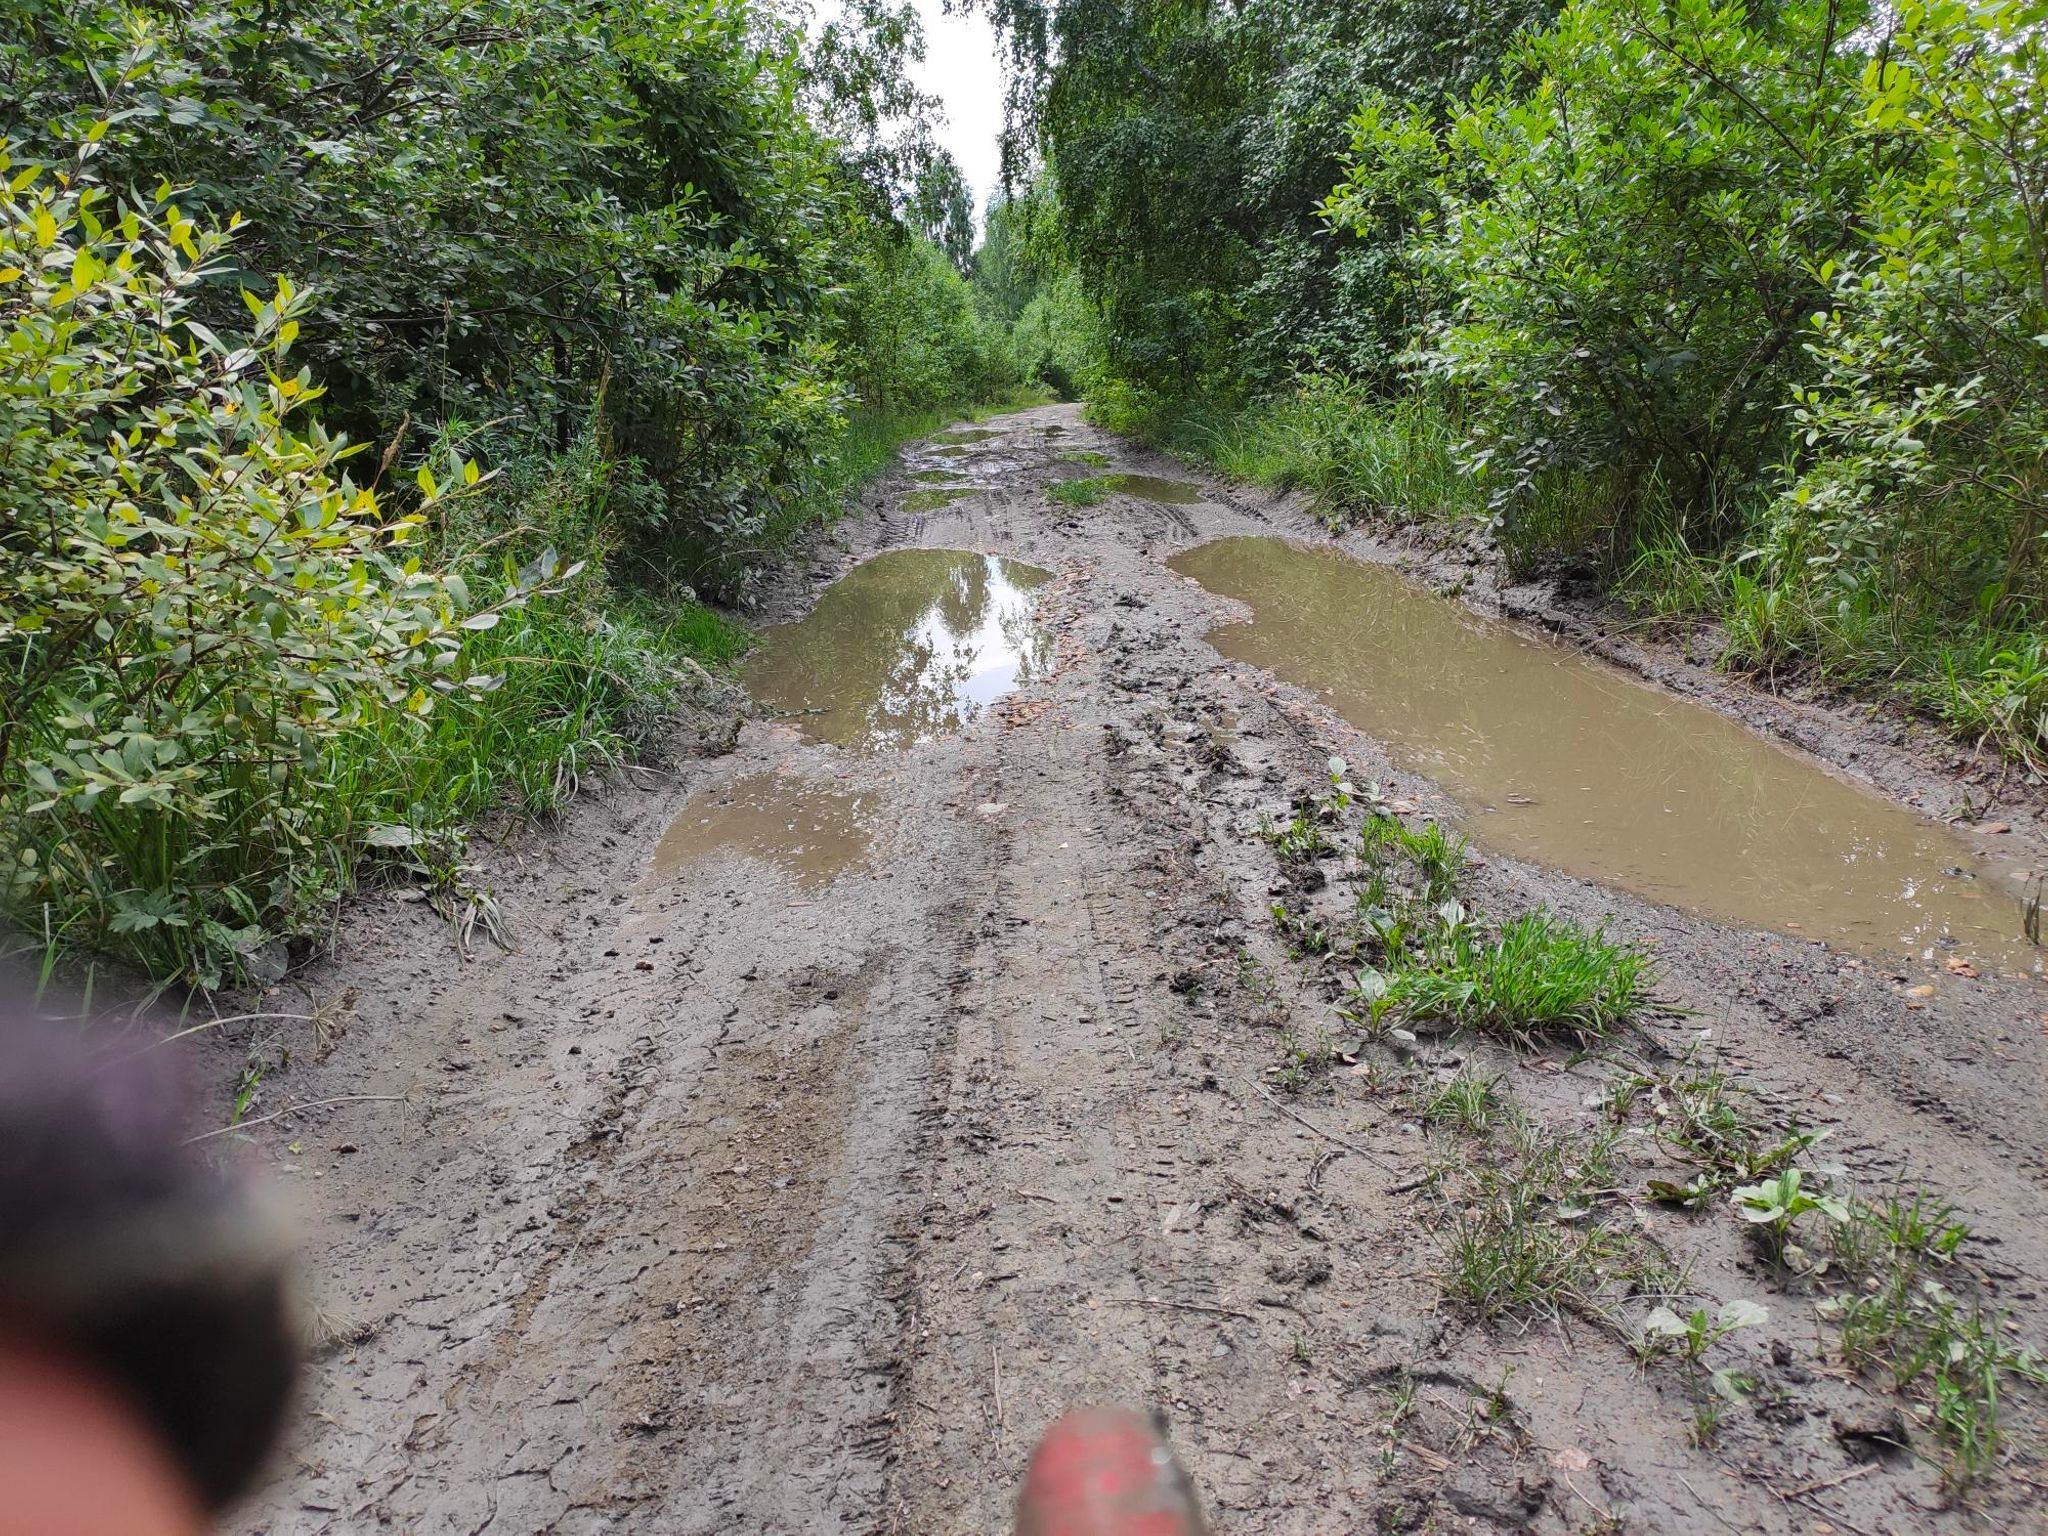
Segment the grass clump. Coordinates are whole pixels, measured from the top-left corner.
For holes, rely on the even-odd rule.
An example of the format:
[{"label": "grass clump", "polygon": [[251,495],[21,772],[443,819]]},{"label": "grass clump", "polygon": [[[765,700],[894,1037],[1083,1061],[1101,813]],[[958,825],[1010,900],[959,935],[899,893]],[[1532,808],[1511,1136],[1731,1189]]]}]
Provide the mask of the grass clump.
[{"label": "grass clump", "polygon": [[1054,501],[1066,506],[1081,507],[1097,505],[1109,495],[1110,486],[1106,476],[1060,480],[1048,488],[1048,495]]},{"label": "grass clump", "polygon": [[1389,401],[1360,383],[1331,374],[1311,374],[1281,392],[1249,403],[1172,400],[1134,391],[1104,391],[1091,408],[1105,426],[1132,433],[1186,461],[1200,464],[1235,480],[1306,494],[1318,516],[1334,528],[1369,517],[1399,522],[1481,518],[1487,510],[1475,479],[1456,464],[1456,448],[1463,430],[1449,403],[1424,390]]},{"label": "grass clump", "polygon": [[1432,1087],[1422,1097],[1420,1108],[1423,1119],[1431,1125],[1447,1125],[1471,1136],[1483,1136],[1502,1123],[1507,1111],[1498,1080],[1462,1073]]},{"label": "grass clump", "polygon": [[1421,935],[1420,949],[1404,949],[1391,956],[1383,972],[1385,993],[1413,1017],[1449,1019],[1526,1043],[1542,1036],[1564,1035],[1583,1040],[1603,1038],[1649,1001],[1649,961],[1639,950],[1609,941],[1602,930],[1588,930],[1540,909],[1510,920],[1490,939],[1477,932],[1460,911],[1445,913]]},{"label": "grass clump", "polygon": [[[1376,784],[1360,792],[1341,757],[1330,759],[1328,790],[1297,801],[1285,826],[1267,818],[1261,827],[1296,892],[1273,908],[1274,923],[1298,955],[1327,956],[1355,969],[1346,997],[1348,1014],[1375,1032],[1397,1015],[1466,1024],[1523,1044],[1545,1037],[1603,1038],[1649,1003],[1654,973],[1646,953],[1539,908],[1495,926],[1467,908],[1458,896],[1466,857],[1466,842],[1434,822],[1414,829],[1390,811]],[[1301,897],[1321,886],[1320,861],[1340,848],[1336,834],[1355,801],[1367,807],[1357,841],[1356,897],[1350,921],[1334,926],[1309,909]]]},{"label": "grass clump", "polygon": [[1453,1195],[1454,1210],[1445,1229],[1445,1290],[1486,1318],[1515,1314],[1558,1315],[1568,1311],[1612,1326],[1618,1289],[1650,1282],[1667,1268],[1662,1255],[1631,1229],[1601,1214],[1614,1177],[1612,1136],[1585,1138],[1544,1132],[1517,1118],[1509,1119],[1512,1135],[1469,1166]]}]

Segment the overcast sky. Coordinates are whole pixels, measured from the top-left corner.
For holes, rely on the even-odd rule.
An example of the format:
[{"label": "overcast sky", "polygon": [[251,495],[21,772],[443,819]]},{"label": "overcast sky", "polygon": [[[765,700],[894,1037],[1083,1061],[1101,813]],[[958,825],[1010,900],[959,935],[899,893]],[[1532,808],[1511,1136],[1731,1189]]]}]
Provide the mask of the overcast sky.
[{"label": "overcast sky", "polygon": [[999,138],[1003,123],[1004,84],[995,34],[985,15],[945,15],[942,0],[916,0],[926,32],[926,61],[914,72],[919,85],[945,102],[946,121],[939,129],[940,140],[952,152],[976,197],[977,225],[1000,178]]}]

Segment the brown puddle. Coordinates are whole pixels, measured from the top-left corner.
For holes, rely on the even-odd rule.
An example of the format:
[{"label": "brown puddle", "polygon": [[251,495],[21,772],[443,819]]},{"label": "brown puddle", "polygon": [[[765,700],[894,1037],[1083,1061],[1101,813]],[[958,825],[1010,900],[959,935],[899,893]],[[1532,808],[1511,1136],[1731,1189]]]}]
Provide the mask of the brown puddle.
[{"label": "brown puddle", "polygon": [[791,874],[804,889],[818,889],[866,858],[871,843],[860,797],[794,776],[763,772],[693,795],[664,831],[653,855],[653,877],[670,877],[686,865],[723,851],[768,863]]},{"label": "brown puddle", "polygon": [[1109,491],[1161,503],[1190,505],[1202,502],[1205,498],[1201,487],[1192,483],[1150,476],[1129,474],[1114,474],[1102,477],[1102,483]]},{"label": "brown puddle", "polygon": [[992,429],[961,429],[938,434],[930,440],[936,443],[950,445],[961,445],[974,444],[1001,436],[1002,432]]},{"label": "brown puddle", "polygon": [[804,620],[763,631],[759,647],[741,664],[742,679],[757,702],[789,713],[811,739],[871,750],[900,747],[957,729],[979,718],[993,703],[1048,665],[1050,646],[1035,624],[1032,590],[1050,578],[1046,571],[996,557],[952,550],[899,550],[876,555],[833,583]]},{"label": "brown puddle", "polygon": [[2033,969],[2037,954],[2021,935],[2020,872],[1989,860],[1955,833],[1846,782],[1715,712],[1659,691],[1563,647],[1420,590],[1394,571],[1278,539],[1222,539],[1173,557],[1171,568],[1255,610],[1252,622],[1222,626],[1208,637],[1217,650],[1319,692],[1346,720],[1384,743],[1399,764],[1430,776],[1466,808],[1475,840],[1487,847],[1744,925],[1781,929],[1864,952],[1958,954],[2013,970]]},{"label": "brown puddle", "polygon": [[909,478],[924,484],[931,485],[937,484],[950,485],[957,484],[960,477],[957,472],[945,470],[919,470],[910,472]]}]

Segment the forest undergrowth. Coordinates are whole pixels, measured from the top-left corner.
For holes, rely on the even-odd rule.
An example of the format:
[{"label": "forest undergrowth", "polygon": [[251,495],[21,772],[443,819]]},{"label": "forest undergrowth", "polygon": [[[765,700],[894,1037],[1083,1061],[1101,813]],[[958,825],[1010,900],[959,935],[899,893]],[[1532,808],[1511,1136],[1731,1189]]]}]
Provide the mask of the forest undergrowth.
[{"label": "forest undergrowth", "polygon": [[793,538],[836,515],[902,440],[1018,390],[1005,343],[968,288],[971,199],[905,69],[921,46],[913,18],[860,10],[813,31],[764,6],[460,4],[431,12],[370,0],[291,15],[213,0],[171,11],[102,4],[11,8],[0,42],[0,541],[0,910],[45,972],[72,952],[107,954],[166,982],[214,984],[276,975],[369,870],[421,878],[466,935],[499,930],[495,906],[468,866],[469,830],[496,813],[550,815],[592,776],[667,745],[747,639],[734,617]]}]

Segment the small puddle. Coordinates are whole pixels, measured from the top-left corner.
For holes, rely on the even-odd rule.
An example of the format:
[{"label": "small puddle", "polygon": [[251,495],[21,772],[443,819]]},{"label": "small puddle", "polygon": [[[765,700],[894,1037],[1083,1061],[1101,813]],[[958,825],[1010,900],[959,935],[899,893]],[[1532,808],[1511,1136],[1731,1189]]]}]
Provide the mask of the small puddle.
[{"label": "small puddle", "polygon": [[978,443],[1001,436],[1002,432],[992,429],[960,429],[939,434],[933,437],[930,441],[948,445],[965,445]]},{"label": "small puddle", "polygon": [[900,550],[880,554],[857,566],[827,589],[805,619],[763,631],[760,646],[741,664],[741,677],[753,697],[766,707],[791,713],[795,724],[811,739],[870,750],[901,747],[961,728],[1050,663],[1050,644],[1035,622],[1033,592],[1051,573],[996,557],[952,550]]},{"label": "small puddle", "polygon": [[938,469],[911,471],[909,478],[924,484],[956,484],[960,477],[956,471]]},{"label": "small puddle", "polygon": [[1331,552],[1251,537],[1220,540],[1177,555],[1168,564],[1213,592],[1250,604],[1254,619],[1217,628],[1208,638],[1221,652],[1319,692],[1346,720],[1384,743],[1399,764],[1430,776],[1467,809],[1475,840],[1490,848],[1749,926],[1776,928],[1865,952],[1959,954],[2011,970],[2032,970],[2037,955],[2021,936],[2020,872],[1994,863],[1950,830],[1845,782],[1719,714],[1652,688],[1565,648],[1422,591],[1396,572]]},{"label": "small puddle", "polygon": [[1106,490],[1156,502],[1183,505],[1197,504],[1205,499],[1202,488],[1192,483],[1150,476],[1129,474],[1117,474],[1101,477]]},{"label": "small puddle", "polygon": [[791,874],[804,889],[816,890],[865,859],[871,845],[861,797],[796,777],[763,772],[693,796],[664,831],[654,853],[652,870],[655,878],[669,878],[688,865],[722,851],[768,863]]}]

